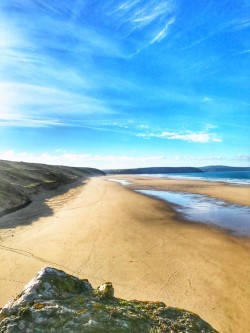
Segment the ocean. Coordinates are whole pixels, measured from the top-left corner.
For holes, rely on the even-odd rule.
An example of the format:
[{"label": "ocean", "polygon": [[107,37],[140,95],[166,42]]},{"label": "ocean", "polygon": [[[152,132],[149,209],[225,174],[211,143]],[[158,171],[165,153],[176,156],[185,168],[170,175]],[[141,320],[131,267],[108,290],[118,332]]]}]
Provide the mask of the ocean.
[{"label": "ocean", "polygon": [[250,185],[250,171],[221,171],[219,172],[210,172],[188,173],[179,173],[157,174],[146,174],[143,176],[156,177],[162,178],[181,179],[194,179],[199,180],[214,181],[231,183],[233,184]]}]

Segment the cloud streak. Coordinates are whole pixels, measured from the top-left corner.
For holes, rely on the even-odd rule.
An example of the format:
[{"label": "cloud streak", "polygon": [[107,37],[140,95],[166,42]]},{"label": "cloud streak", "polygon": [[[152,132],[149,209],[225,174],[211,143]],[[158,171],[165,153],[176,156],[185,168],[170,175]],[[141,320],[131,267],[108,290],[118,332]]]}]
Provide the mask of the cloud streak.
[{"label": "cloud streak", "polygon": [[[80,151],[83,144],[95,153],[111,152],[110,147],[117,152],[122,151],[125,157],[133,150],[142,151],[150,156],[170,153],[174,156],[179,156],[195,146],[195,151],[200,153],[212,143],[217,155],[223,157],[223,149],[247,155],[249,147],[246,143],[249,127],[249,75],[247,70],[249,50],[249,8],[245,1],[235,2],[233,12],[228,0],[222,3],[212,0],[205,4],[200,2],[190,3],[173,0],[114,0],[102,1],[84,0],[60,1],[38,0],[0,0],[0,7],[0,135],[1,149],[37,149],[31,138],[36,137],[48,153],[61,143],[61,135],[68,134],[63,148]],[[21,130],[24,134],[22,143],[18,135]],[[19,131],[18,127],[26,127]]]},{"label": "cloud streak", "polygon": [[151,0],[146,2],[141,0],[131,1],[132,2],[125,1],[118,3],[115,7],[111,7],[107,15],[110,17],[115,27],[117,27],[119,32],[124,39],[132,41],[137,49],[136,53],[131,52],[133,55],[137,54],[149,46],[164,39],[167,35],[169,28],[174,22],[177,8],[177,4],[175,0],[160,0],[156,2]]},{"label": "cloud streak", "polygon": [[[66,123],[61,115],[77,116],[114,114],[118,112],[116,100],[106,101],[100,93],[101,89],[123,90],[130,91],[135,85],[131,80],[127,82],[120,77],[115,77],[109,72],[103,73],[98,65],[91,61],[92,56],[115,58],[127,58],[146,47],[152,43],[158,42],[166,36],[168,28],[173,22],[172,16],[175,10],[175,0],[150,1],[146,3],[140,0],[115,2],[111,1],[106,4],[101,3],[97,4],[91,16],[85,15],[89,9],[90,1],[83,4],[79,1],[74,1],[70,6],[66,1],[62,1],[59,5],[54,2],[35,0],[30,0],[21,4],[18,2],[10,3],[4,0],[0,3],[0,26],[1,42],[0,65],[2,69],[0,76],[0,96],[1,100],[0,119],[0,126],[33,126],[57,126]],[[37,114],[41,114],[47,120],[37,120]],[[100,27],[92,22],[98,19]],[[151,35],[158,31],[153,40]],[[112,11],[112,17],[106,20]]]},{"label": "cloud streak", "polygon": [[[54,88],[34,85],[5,82],[0,82],[0,98],[1,102],[0,109],[0,125],[9,126],[24,126],[26,125],[30,127],[33,123],[34,127],[41,126],[63,125],[63,124],[67,125],[67,121],[64,121],[65,117],[69,119],[77,119],[81,116],[86,115],[115,114],[115,111],[105,105],[103,101],[88,96]],[[38,118],[42,113],[43,117]],[[46,116],[46,120],[41,119]]]},{"label": "cloud streak", "polygon": [[187,131],[185,133],[171,132],[167,131],[163,131],[163,132],[156,134],[158,133],[141,133],[137,134],[137,137],[148,138],[158,138],[172,140],[180,140],[189,142],[200,143],[216,142],[220,142],[223,140],[219,138],[218,138],[215,133],[206,133],[202,132],[194,133]]},{"label": "cloud streak", "polygon": [[159,42],[166,37],[167,34],[170,26],[176,21],[174,20],[176,19],[172,18],[170,19],[169,19],[165,25],[165,27],[161,30],[160,31],[150,42],[150,44],[154,44],[155,42]]}]

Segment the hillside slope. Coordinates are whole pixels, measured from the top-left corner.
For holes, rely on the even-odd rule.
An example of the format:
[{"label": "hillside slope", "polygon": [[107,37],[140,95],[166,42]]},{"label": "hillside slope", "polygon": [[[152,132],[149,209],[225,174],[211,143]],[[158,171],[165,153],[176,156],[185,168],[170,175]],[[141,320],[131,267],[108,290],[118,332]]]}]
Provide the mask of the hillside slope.
[{"label": "hillside slope", "polygon": [[70,167],[62,166],[54,166],[42,164],[15,162],[0,160],[0,216],[4,215],[26,206],[32,201],[32,195],[40,191],[41,189],[46,190],[56,189],[57,187],[71,183],[81,179],[83,180],[93,176],[105,175],[103,171],[91,168]]}]

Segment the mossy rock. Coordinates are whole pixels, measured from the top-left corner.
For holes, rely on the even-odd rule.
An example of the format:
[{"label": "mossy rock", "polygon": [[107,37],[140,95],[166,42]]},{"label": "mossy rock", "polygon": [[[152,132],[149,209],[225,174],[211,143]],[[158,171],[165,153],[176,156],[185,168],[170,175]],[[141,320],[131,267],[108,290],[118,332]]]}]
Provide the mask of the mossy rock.
[{"label": "mossy rock", "polygon": [[21,332],[28,333],[48,333],[52,332],[69,333],[75,332],[98,333],[176,333],[180,332],[187,333],[217,333],[212,327],[198,316],[185,310],[169,307],[161,302],[151,302],[129,301],[115,298],[112,283],[107,282],[96,289],[93,289],[89,282],[67,274],[53,268],[45,268],[38,273],[37,277],[30,282],[24,289],[22,293],[15,299],[6,304],[4,308],[0,311],[0,333],[17,333]]}]

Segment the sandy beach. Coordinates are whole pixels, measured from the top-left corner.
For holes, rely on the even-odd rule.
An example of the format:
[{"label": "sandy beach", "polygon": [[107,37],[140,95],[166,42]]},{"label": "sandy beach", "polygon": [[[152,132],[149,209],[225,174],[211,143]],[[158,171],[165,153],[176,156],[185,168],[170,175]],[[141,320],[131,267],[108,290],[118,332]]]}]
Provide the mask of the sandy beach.
[{"label": "sandy beach", "polygon": [[0,234],[0,307],[22,290],[23,286],[32,278],[41,267],[52,266],[83,278],[87,278],[95,287],[106,281],[111,281],[114,285],[116,297],[131,299],[163,301],[168,305],[187,309],[198,314],[221,333],[249,333],[250,321],[249,315],[250,301],[250,238],[236,237],[213,227],[185,222],[168,203],[133,192],[134,188],[146,189],[147,188],[204,194],[232,203],[250,206],[250,187],[239,186],[220,183],[180,180],[165,180],[134,176],[118,176],[113,178],[126,179],[132,182],[131,186],[126,187],[108,180],[113,177],[104,177],[92,178],[77,188],[69,184],[67,191],[46,199],[41,195],[29,206],[19,211],[0,218],[1,227]]}]

